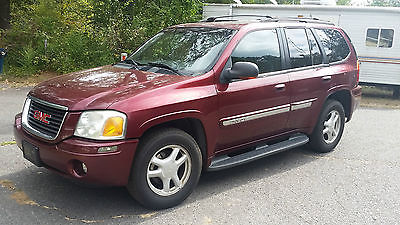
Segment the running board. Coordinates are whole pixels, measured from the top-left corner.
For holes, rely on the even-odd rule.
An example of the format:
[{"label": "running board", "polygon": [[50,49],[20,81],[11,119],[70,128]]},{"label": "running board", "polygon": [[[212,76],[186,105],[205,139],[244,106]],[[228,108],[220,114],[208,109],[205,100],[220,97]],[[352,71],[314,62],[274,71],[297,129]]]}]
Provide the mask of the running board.
[{"label": "running board", "polygon": [[310,140],[307,136],[303,134],[297,134],[292,136],[288,139],[284,141],[275,144],[269,145],[265,145],[259,146],[254,150],[237,155],[231,157],[227,155],[218,156],[213,159],[207,171],[215,171],[224,169],[240,165],[268,156],[287,150],[306,144]]}]

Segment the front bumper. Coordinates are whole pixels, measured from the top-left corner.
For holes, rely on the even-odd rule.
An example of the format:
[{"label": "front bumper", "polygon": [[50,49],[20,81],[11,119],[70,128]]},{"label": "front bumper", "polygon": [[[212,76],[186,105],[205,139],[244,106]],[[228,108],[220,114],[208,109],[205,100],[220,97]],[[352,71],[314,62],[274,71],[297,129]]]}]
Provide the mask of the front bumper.
[{"label": "front bumper", "polygon": [[[40,158],[45,167],[67,177],[73,178],[86,183],[107,186],[126,186],[129,178],[134,155],[138,144],[138,139],[129,140],[111,141],[106,142],[102,141],[93,141],[80,138],[72,137],[53,144],[42,141],[28,133],[21,127],[21,113],[15,117],[14,130],[14,134],[17,145],[22,150],[22,142],[27,142],[35,146],[39,149]],[[117,150],[113,152],[103,153],[97,153],[99,147],[109,147],[111,146],[117,146]],[[88,171],[83,174],[78,167],[84,163]]]}]

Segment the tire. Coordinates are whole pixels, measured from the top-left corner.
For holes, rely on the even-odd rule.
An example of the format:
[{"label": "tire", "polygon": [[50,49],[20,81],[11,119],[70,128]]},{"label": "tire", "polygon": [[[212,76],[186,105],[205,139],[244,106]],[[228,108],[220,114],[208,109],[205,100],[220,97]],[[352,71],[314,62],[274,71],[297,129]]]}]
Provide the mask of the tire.
[{"label": "tire", "polygon": [[335,100],[327,100],[325,103],[316,125],[315,126],[312,134],[310,137],[310,146],[314,151],[324,153],[330,152],[334,150],[340,140],[343,133],[345,121],[345,114],[344,109],[341,103]]},{"label": "tire", "polygon": [[132,167],[130,178],[127,187],[130,194],[141,204],[147,208],[154,209],[162,209],[172,207],[178,205],[188,197],[196,186],[199,180],[202,168],[202,157],[200,149],[193,137],[181,130],[173,128],[163,128],[143,138],[140,143]]}]

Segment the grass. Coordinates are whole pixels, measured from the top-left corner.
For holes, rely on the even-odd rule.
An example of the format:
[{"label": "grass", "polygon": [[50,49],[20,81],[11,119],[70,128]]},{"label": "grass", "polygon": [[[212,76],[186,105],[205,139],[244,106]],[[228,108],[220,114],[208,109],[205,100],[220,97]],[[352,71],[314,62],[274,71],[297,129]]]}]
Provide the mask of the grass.
[{"label": "grass", "polygon": [[0,145],[1,146],[13,145],[16,144],[16,141],[4,141],[6,142],[1,142]]},{"label": "grass", "polygon": [[3,87],[4,88],[8,88],[12,87],[14,88],[21,87],[34,86],[42,82],[52,78],[58,76],[59,74],[52,72],[46,72],[44,73],[39,74],[23,77],[18,77],[7,74],[0,74],[0,83]]}]

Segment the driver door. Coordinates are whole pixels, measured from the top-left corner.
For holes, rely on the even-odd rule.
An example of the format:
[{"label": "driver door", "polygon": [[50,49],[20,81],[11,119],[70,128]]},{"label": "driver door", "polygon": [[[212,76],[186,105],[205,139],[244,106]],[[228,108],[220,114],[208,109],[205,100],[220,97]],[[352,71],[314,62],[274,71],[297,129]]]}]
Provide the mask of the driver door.
[{"label": "driver door", "polygon": [[285,130],[290,108],[290,96],[288,88],[289,77],[284,73],[279,73],[282,69],[282,63],[281,48],[278,41],[278,36],[276,30],[257,30],[249,33],[243,37],[232,53],[225,67],[229,68],[236,62],[254,62],[258,67],[260,72],[258,77],[254,79],[242,80],[233,80],[227,85],[221,85],[218,87],[219,117],[219,133],[217,147],[217,151],[226,150],[233,147],[238,147],[243,144],[264,139],[272,135],[279,134]]}]

